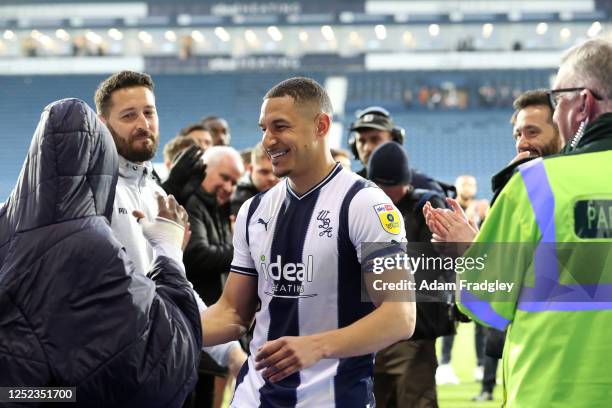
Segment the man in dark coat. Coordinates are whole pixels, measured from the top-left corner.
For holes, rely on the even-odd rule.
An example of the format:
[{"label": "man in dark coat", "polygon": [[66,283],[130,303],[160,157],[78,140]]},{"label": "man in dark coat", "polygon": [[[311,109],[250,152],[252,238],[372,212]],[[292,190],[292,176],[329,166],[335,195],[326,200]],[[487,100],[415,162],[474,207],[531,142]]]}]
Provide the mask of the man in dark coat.
[{"label": "man in dark coat", "polygon": [[[411,339],[398,342],[379,351],[376,355],[374,370],[374,390],[377,405],[385,408],[404,407],[438,407],[435,377],[437,365],[435,346],[436,338],[443,335],[454,334],[454,323],[448,318],[449,312],[446,302],[429,300],[424,302],[417,296],[417,322],[414,334]],[[389,197],[403,215],[407,241],[412,244],[408,255],[416,257],[421,256],[434,257],[438,256],[430,242],[431,235],[421,211],[426,202],[438,209],[444,206],[444,200],[440,193],[430,190],[415,189],[412,183],[412,171],[409,165],[408,156],[400,144],[393,142],[385,142],[376,147],[369,158],[367,174],[369,179],[378,185]],[[442,278],[437,270],[416,271],[414,277],[418,287],[425,278],[430,282],[433,278],[431,274],[436,272],[436,278]]]},{"label": "man in dark coat", "polygon": [[215,146],[205,152],[203,159],[207,167],[206,177],[196,191],[187,201],[185,207],[188,213],[192,232],[191,238],[185,250],[184,261],[189,279],[206,304],[215,304],[222,292],[222,276],[228,274],[233,253],[232,236],[229,214],[230,197],[235,190],[238,180],[243,172],[242,161],[237,151],[228,146]]},{"label": "man in dark coat", "polygon": [[160,215],[155,222],[143,222],[143,229],[157,255],[149,278],[136,272],[109,226],[118,174],[118,156],[109,131],[83,101],[66,99],[51,104],[44,110],[15,189],[0,211],[0,386],[75,386],[77,403],[82,406],[117,407],[180,407],[195,382],[202,337],[198,309],[180,262],[181,225],[185,218],[175,201],[160,199]]},{"label": "man in dark coat", "polygon": [[[199,187],[187,200],[185,206],[188,212],[192,233],[191,238],[186,248],[183,260],[186,268],[188,277],[206,304],[214,304],[221,295],[223,288],[223,281],[230,269],[230,265],[233,254],[232,235],[229,214],[230,198],[243,171],[241,157],[236,150],[228,146],[213,146],[204,153],[203,160],[207,167],[206,176]],[[195,389],[195,407],[211,407],[215,397],[213,389],[215,380],[212,374],[217,371],[216,364],[211,364],[210,360],[203,356],[200,366],[200,377]],[[222,389],[224,385],[223,381],[217,380],[217,389]]]}]

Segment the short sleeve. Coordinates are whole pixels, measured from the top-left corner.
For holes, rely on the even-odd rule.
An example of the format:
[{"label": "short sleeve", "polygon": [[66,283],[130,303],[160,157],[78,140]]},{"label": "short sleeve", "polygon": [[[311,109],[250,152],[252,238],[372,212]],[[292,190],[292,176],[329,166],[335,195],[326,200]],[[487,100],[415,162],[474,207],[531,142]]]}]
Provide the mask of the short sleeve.
[{"label": "short sleeve", "polygon": [[242,205],[238,213],[234,228],[233,243],[234,250],[233,253],[233,257],[230,268],[230,272],[239,273],[245,275],[254,276],[258,275],[257,271],[251,255],[247,238],[248,231],[247,230],[248,226],[247,219],[248,212],[252,199],[250,199]]},{"label": "short sleeve", "polygon": [[[357,193],[352,200],[349,209],[349,233],[351,241],[355,248],[359,262],[363,263],[361,250],[363,243],[377,243],[384,244],[386,255],[393,255],[399,253],[405,253],[406,247],[406,235],[403,217],[387,195],[380,189],[376,187],[366,187]],[[382,255],[378,250],[377,256]]]}]

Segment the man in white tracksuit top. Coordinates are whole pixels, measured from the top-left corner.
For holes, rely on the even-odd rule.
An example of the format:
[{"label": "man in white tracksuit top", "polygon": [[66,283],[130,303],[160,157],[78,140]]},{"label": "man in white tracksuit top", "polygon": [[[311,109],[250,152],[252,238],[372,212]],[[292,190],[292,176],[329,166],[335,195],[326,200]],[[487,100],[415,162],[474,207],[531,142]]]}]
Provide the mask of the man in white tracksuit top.
[{"label": "man in white tracksuit top", "polygon": [[[96,93],[96,107],[100,118],[110,130],[119,154],[119,176],[117,184],[111,226],[119,242],[123,245],[137,272],[145,274],[149,271],[153,259],[153,251],[142,234],[141,227],[132,213],[136,210],[142,212],[147,219],[152,220],[158,215],[157,195],[167,196],[153,177],[152,166],[150,160],[155,154],[159,143],[158,122],[152,80],[148,75],[129,71],[124,71],[107,78],[99,87]],[[215,347],[204,348],[221,366],[241,365],[245,355],[236,341]],[[200,312],[207,308],[198,294],[194,291],[194,295]]]}]

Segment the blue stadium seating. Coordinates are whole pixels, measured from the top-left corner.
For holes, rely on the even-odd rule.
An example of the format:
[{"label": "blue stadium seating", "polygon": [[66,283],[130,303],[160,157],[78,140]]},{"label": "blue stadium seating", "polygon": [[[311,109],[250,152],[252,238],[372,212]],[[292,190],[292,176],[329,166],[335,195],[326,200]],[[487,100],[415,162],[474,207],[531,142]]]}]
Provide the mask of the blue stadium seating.
[{"label": "blue stadium seating", "polygon": [[[511,129],[508,120],[512,110],[492,107],[486,109],[476,103],[479,87],[485,85],[496,87],[504,86],[525,89],[548,86],[549,71],[505,71],[412,73],[400,72],[345,73],[349,81],[345,117],[340,119],[349,124],[354,110],[377,103],[392,111],[398,124],[406,127],[408,135],[406,145],[414,166],[438,178],[452,182],[458,173],[469,173],[477,175],[483,197],[489,193],[489,177],[513,157],[513,144],[510,138]],[[182,127],[209,114],[215,114],[228,118],[232,128],[232,145],[239,149],[254,145],[261,138],[257,123],[262,97],[271,86],[289,76],[305,74],[323,83],[326,77],[325,73],[277,72],[273,73],[232,73],[197,75],[155,75],[156,95],[160,121],[162,145],[175,135]],[[66,97],[79,97],[93,106],[93,92],[104,76],[92,75],[60,75],[56,76],[0,76],[0,118],[3,147],[0,151],[0,201],[4,201],[14,184],[42,110],[49,102]],[[470,94],[470,102],[466,110],[439,109],[433,110],[404,103],[404,89],[416,92],[421,85],[435,86],[449,80]],[[161,159],[161,150],[156,159]]]}]

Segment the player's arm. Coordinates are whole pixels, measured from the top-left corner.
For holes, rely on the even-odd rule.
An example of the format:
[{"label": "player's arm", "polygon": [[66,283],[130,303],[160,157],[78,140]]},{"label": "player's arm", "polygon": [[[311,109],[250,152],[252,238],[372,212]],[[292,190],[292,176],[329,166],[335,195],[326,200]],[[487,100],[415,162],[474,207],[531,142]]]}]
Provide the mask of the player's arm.
[{"label": "player's arm", "polygon": [[383,302],[374,311],[347,327],[317,334],[311,336],[315,342],[320,343],[322,358],[347,358],[376,352],[397,342],[411,337],[415,329],[416,317],[416,308],[414,302],[389,300]]},{"label": "player's arm", "polygon": [[345,358],[374,353],[401,340],[409,339],[414,331],[416,319],[416,308],[414,302],[393,301],[384,301],[374,311],[346,327],[307,336],[293,337],[284,337],[268,342],[259,349],[255,358],[257,370],[263,369],[263,376],[273,382],[279,381],[295,372],[308,368],[324,358]]},{"label": "player's arm", "polygon": [[203,346],[209,346],[224,343],[237,339],[244,334],[252,322],[257,306],[257,277],[244,275],[237,273],[230,273],[221,297],[217,302],[202,313],[201,317],[203,332]]},{"label": "player's arm", "polygon": [[208,346],[223,343],[237,339],[244,334],[252,322],[258,303],[257,287],[258,278],[254,263],[251,257],[246,235],[247,224],[246,218],[251,199],[243,205],[238,214],[235,226],[233,239],[234,253],[229,276],[220,299],[205,311],[201,315],[203,338],[203,345]]}]

